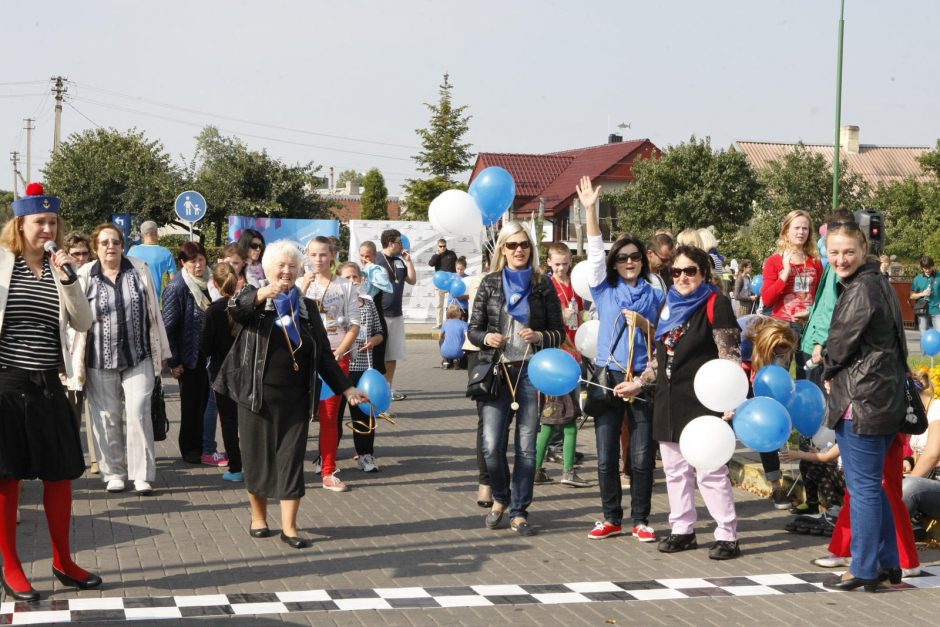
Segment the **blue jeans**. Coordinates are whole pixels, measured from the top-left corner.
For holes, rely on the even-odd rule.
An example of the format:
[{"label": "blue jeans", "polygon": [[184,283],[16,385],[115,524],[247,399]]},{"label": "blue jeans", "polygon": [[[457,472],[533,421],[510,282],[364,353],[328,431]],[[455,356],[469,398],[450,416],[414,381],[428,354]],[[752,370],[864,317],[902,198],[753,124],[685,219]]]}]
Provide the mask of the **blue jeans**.
[{"label": "blue jeans", "polygon": [[921,314],[916,316],[918,324],[918,330],[922,333],[931,328],[940,330],[940,315]]},{"label": "blue jeans", "polygon": [[931,518],[940,518],[940,480],[909,476],[903,479],[902,488],[902,496],[912,519],[916,520],[922,517]]},{"label": "blue jeans", "polygon": [[840,420],[835,428],[837,441],[842,458],[847,488],[851,494],[850,500],[852,528],[851,551],[853,559],[850,570],[854,576],[865,579],[877,579],[881,568],[897,568],[900,563],[893,515],[887,495],[882,485],[885,456],[896,435],[861,435],[853,433],[853,421]]},{"label": "blue jeans", "polygon": [[[652,408],[645,395],[643,401],[635,401],[631,404],[624,403],[622,408],[609,410],[594,418],[598,461],[598,483],[600,488],[604,520],[616,525],[622,524],[623,515],[622,500],[622,489],[619,474],[620,436],[625,414],[630,435],[631,495],[631,516],[634,525],[647,524],[650,513],[654,463],[654,450],[652,444]],[[623,379],[615,373],[614,377],[617,382]]]},{"label": "blue jeans", "polygon": [[518,387],[516,391],[516,401],[521,406],[515,413],[515,448],[514,465],[511,477],[507,459],[508,429],[512,411],[510,405],[513,399],[508,384],[504,381],[497,400],[480,403],[480,409],[483,426],[482,443],[483,454],[493,493],[494,502],[509,506],[510,518],[527,517],[527,508],[532,503],[535,468],[536,440],[539,429],[539,407],[537,391],[529,380],[526,366],[522,366],[520,375],[520,367],[508,367],[510,382],[515,387],[518,376]]}]

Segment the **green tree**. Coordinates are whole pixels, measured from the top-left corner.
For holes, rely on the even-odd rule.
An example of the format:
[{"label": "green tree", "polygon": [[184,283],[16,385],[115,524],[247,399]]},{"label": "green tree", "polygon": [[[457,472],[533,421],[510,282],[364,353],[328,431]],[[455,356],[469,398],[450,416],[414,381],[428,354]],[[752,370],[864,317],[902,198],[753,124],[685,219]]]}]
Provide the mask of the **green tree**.
[{"label": "green tree", "polygon": [[12,191],[0,190],[0,224],[5,223],[12,217],[12,203],[14,199],[14,195]]},{"label": "green tree", "polygon": [[383,177],[380,171],[376,168],[372,168],[365,175],[363,179],[363,185],[364,189],[361,196],[361,218],[365,220],[388,220],[388,191]]},{"label": "green tree", "polygon": [[357,189],[362,183],[362,175],[357,171],[349,169],[350,170],[345,170],[340,173],[336,181],[336,188],[343,188],[347,182],[352,182],[353,193],[357,193]]},{"label": "green tree", "polygon": [[639,160],[633,164],[634,182],[618,193],[605,195],[604,199],[617,211],[621,230],[644,234],[649,234],[660,228],[669,227],[675,233],[690,226],[696,228],[714,225],[720,237],[727,235],[750,218],[753,204],[761,186],[743,154],[735,151],[713,150],[709,137],[699,141],[693,134],[689,142],[667,147],[658,159]]},{"label": "green tree", "polygon": [[[756,259],[762,259],[774,251],[782,222],[788,212],[799,209],[806,211],[811,215],[814,227],[818,227],[830,212],[832,205],[832,170],[823,155],[800,143],[781,159],[768,162],[767,166],[756,173],[763,187],[757,201],[753,215],[746,225],[737,231],[728,242],[731,253]],[[840,170],[840,205],[851,210],[856,210],[867,204],[871,197],[871,188],[861,175],[852,171],[843,160]]]},{"label": "green tree", "polygon": [[59,196],[63,200],[62,216],[74,228],[90,230],[100,223],[110,221],[113,212],[129,212],[138,214],[141,220],[152,220],[165,224],[172,216],[175,197],[182,189],[180,169],[173,165],[161,142],[147,139],[144,134],[133,129],[123,133],[116,130],[100,128],[70,135],[61,145],[43,172],[48,193]]},{"label": "green tree", "polygon": [[924,182],[911,177],[888,185],[880,184],[875,191],[871,203],[871,207],[885,214],[886,253],[908,261],[913,261],[923,255],[940,256],[940,184],[932,181]]},{"label": "green tree", "polygon": [[428,179],[409,179],[404,186],[407,199],[406,206],[410,219],[425,220],[429,204],[436,196],[447,189],[457,188],[466,189],[455,180],[455,175],[470,168],[472,159],[471,144],[462,142],[464,135],[468,132],[470,116],[465,114],[467,106],[454,107],[451,92],[453,86],[449,81],[449,75],[445,72],[443,82],[439,87],[439,100],[436,104],[424,103],[432,115],[427,129],[415,129],[422,143],[422,150],[414,158],[420,171],[430,175]]},{"label": "green tree", "polygon": [[935,149],[926,153],[918,158],[919,163],[925,172],[932,173],[940,182],[940,139],[938,139]]}]

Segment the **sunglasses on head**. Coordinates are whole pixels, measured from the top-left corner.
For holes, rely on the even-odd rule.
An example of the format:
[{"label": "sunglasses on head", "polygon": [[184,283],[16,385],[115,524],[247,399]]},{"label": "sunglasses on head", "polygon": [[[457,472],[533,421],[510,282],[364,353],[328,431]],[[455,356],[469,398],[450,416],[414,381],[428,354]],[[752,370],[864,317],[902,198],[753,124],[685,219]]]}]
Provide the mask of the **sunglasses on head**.
[{"label": "sunglasses on head", "polygon": [[529,241],[525,241],[515,242],[506,242],[504,245],[507,250],[513,251],[520,247],[523,250],[528,250],[531,246]]},{"label": "sunglasses on head", "polygon": [[688,266],[690,267],[680,268],[673,267],[671,270],[672,277],[677,280],[683,273],[688,277],[694,277],[699,271],[698,266]]},{"label": "sunglasses on head", "polygon": [[827,231],[833,229],[844,228],[848,230],[860,230],[860,225],[856,221],[852,220],[853,221],[845,221],[829,222],[827,225]]},{"label": "sunglasses on head", "polygon": [[628,260],[636,262],[641,260],[643,255],[639,252],[634,252],[632,253],[618,253],[615,257],[615,261],[619,263],[624,262]]},{"label": "sunglasses on head", "polygon": [[251,242],[253,243],[249,244],[249,248],[250,248],[254,250],[258,250],[263,248],[263,244],[256,242]]}]

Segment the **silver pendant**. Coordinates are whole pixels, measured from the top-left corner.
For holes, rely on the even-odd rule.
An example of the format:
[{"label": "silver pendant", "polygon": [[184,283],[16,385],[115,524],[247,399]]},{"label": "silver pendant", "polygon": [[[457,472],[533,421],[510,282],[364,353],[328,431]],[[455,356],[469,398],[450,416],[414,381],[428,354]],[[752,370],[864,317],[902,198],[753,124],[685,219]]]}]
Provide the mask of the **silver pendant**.
[{"label": "silver pendant", "polygon": [[513,401],[510,406],[513,411],[517,411],[520,407],[519,403],[515,401]]}]

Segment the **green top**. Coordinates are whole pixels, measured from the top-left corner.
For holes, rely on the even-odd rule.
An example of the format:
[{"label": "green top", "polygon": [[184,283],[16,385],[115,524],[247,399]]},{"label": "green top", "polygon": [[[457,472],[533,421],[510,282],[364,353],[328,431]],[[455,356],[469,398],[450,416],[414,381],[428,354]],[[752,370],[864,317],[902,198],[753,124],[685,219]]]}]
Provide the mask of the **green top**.
[{"label": "green top", "polygon": [[815,344],[825,345],[828,335],[832,317],[838,296],[836,287],[838,282],[838,278],[829,265],[826,264],[807,323],[803,333],[800,349],[803,353],[812,354]]},{"label": "green top", "polygon": [[921,273],[913,279],[911,291],[916,293],[923,292],[931,284],[931,294],[928,301],[928,309],[927,313],[930,315],[940,315],[940,275],[935,274],[931,278]]}]

